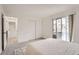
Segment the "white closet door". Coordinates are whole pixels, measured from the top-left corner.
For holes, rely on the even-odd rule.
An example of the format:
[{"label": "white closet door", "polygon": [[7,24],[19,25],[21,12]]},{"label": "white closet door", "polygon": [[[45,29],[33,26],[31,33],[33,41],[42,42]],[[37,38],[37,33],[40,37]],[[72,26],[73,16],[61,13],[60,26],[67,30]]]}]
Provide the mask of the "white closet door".
[{"label": "white closet door", "polygon": [[28,33],[26,37],[28,37],[29,40],[35,39],[36,33],[35,24],[36,26],[35,21],[28,21],[28,25],[27,28],[29,28],[25,31]]},{"label": "white closet door", "polygon": [[19,22],[19,26],[18,29],[19,27],[18,31],[19,30],[18,34],[19,36],[19,40],[18,38],[19,42],[22,42],[27,41],[35,39],[35,21],[31,20],[21,20],[23,21]]}]

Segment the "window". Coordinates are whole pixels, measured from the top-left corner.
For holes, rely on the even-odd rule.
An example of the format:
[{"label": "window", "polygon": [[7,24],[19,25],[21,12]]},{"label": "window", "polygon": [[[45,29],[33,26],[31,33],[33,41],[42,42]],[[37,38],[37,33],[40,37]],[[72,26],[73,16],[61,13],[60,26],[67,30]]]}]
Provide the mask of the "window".
[{"label": "window", "polygon": [[73,15],[71,15],[69,16],[63,17],[55,19],[53,22],[53,38],[57,39],[61,39],[65,41],[71,41],[72,39],[72,35],[73,23]]}]

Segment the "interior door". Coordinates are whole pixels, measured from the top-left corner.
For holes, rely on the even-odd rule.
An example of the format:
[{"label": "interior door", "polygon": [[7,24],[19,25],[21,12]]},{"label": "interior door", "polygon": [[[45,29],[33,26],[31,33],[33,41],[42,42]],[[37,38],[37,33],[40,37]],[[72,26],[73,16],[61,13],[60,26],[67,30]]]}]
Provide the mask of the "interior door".
[{"label": "interior door", "polygon": [[2,13],[2,17],[1,15],[2,19],[1,24],[2,22],[1,26],[2,24],[2,51],[6,48],[7,42],[6,44],[7,38],[7,31],[6,27],[7,25],[7,21],[5,20],[7,20]]},{"label": "interior door", "polygon": [[3,32],[4,38],[4,50],[7,46],[7,42],[8,38],[8,20],[7,22],[8,18],[4,16],[3,18],[4,20],[4,26],[3,24],[4,30],[4,34]]}]

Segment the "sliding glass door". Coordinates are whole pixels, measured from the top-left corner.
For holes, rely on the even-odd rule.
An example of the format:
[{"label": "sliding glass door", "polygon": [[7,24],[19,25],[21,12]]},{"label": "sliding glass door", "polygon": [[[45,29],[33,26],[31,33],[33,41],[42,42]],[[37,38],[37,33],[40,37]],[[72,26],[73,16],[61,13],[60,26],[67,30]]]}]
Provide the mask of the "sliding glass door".
[{"label": "sliding glass door", "polygon": [[61,39],[62,37],[62,20],[63,19],[59,18],[53,21],[53,30],[54,28],[53,34],[53,38],[57,38]]},{"label": "sliding glass door", "polygon": [[69,37],[69,17],[67,16],[68,17],[63,17],[62,20],[62,40],[69,41],[70,40]]},{"label": "sliding glass door", "polygon": [[62,35],[62,22],[61,18],[60,18],[56,20],[57,22],[57,38],[61,39]]},{"label": "sliding glass door", "polygon": [[[64,17],[58,18],[53,21],[53,38],[58,39],[60,39],[66,41],[70,41],[71,39],[70,37],[72,34],[71,35],[72,31],[72,26],[73,22],[72,24],[73,19],[72,21],[72,16],[68,16]],[[71,21],[70,22],[70,20],[71,20]]]}]

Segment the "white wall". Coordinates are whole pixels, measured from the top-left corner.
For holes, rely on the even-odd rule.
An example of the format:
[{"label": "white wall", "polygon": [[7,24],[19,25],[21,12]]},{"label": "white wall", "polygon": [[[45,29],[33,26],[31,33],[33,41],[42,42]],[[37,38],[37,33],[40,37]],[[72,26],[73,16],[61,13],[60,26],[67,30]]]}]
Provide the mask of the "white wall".
[{"label": "white wall", "polygon": [[51,17],[47,17],[43,19],[42,20],[42,37],[47,38],[52,38],[52,21]]},{"label": "white wall", "polygon": [[35,22],[28,19],[19,19],[18,22],[18,41],[20,42],[27,41],[31,39],[34,39],[35,37],[35,23],[34,25]]},{"label": "white wall", "polygon": [[40,19],[38,20],[36,20],[36,38],[38,38],[42,37],[42,20]]},{"label": "white wall", "polygon": [[[36,38],[34,37],[38,38],[41,37],[41,20],[36,18],[29,17],[25,16],[27,17],[21,17],[23,16],[19,17],[15,17],[18,18],[17,31],[17,38],[18,42],[22,42],[34,39]],[[9,16],[10,15],[11,16],[13,14],[5,14]],[[36,28],[35,30],[35,26],[36,24]],[[35,36],[35,32],[36,32],[36,36]],[[19,14],[19,16],[20,16],[20,15]]]},{"label": "white wall", "polygon": [[[32,39],[35,39],[35,23],[36,23],[36,38],[38,38],[41,37],[42,35],[41,35],[41,20],[39,18],[29,17],[27,15],[24,14],[25,13],[23,10],[20,15],[20,12],[18,13],[18,11],[21,11],[17,9],[15,7],[11,7],[8,9],[7,7],[6,8],[4,7],[5,10],[4,9],[6,16],[11,16],[11,17],[15,17],[18,18],[18,26],[17,26],[18,27],[17,30],[18,30],[18,42],[24,42],[24,41],[27,41]],[[26,13],[28,13],[26,12]],[[13,9],[12,9],[13,8]],[[24,10],[24,9],[23,9]],[[27,11],[27,10],[26,10]],[[23,12],[23,13],[22,12]],[[36,20],[36,21],[35,21]]]},{"label": "white wall", "polygon": [[76,14],[74,16],[74,23],[73,36],[73,42],[79,43],[79,8],[75,10],[76,12]]},{"label": "white wall", "polygon": [[[36,38],[42,37],[41,36],[41,21],[40,20],[36,20],[28,18],[24,19],[19,19],[18,22],[18,41],[21,42],[27,41],[30,40],[35,39],[35,29],[36,31]],[[36,30],[35,27],[35,22],[36,24]]]}]

